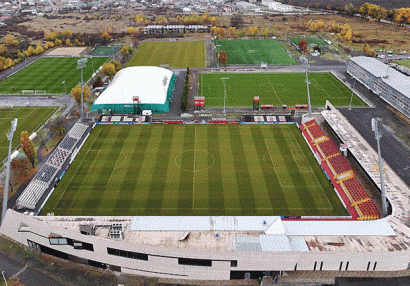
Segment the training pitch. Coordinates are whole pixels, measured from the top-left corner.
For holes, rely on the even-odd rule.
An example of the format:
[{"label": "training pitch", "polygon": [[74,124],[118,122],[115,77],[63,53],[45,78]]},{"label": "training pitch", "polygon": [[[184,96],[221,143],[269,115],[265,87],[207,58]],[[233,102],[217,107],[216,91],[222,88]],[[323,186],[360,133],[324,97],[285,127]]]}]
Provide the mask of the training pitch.
[{"label": "training pitch", "polygon": [[123,47],[119,45],[117,46],[101,46],[97,47],[90,52],[89,54],[95,56],[111,56],[118,52],[118,51]]},{"label": "training pitch", "polygon": [[296,125],[292,124],[278,125],[162,125],[97,125],[94,129],[65,175],[42,210],[42,214],[51,213],[58,215],[241,215],[305,215],[324,216],[349,215],[341,203],[332,186],[314,157]]},{"label": "training pitch", "polygon": [[307,43],[307,45],[327,46],[329,45],[328,43],[320,38],[316,37],[291,37],[289,38],[294,44],[299,45],[299,43],[301,39],[305,39]]},{"label": "training pitch", "polygon": [[15,107],[13,108],[1,108],[0,111],[0,162],[6,158],[8,153],[8,147],[9,143],[5,134],[11,127],[11,121],[15,118],[19,119],[18,120],[17,128],[14,134],[13,138],[12,149],[16,148],[20,142],[20,135],[22,131],[26,131],[30,134],[38,129],[59,107]]},{"label": "training pitch", "polygon": [[214,43],[218,52],[224,50],[227,54],[228,61],[227,62],[228,65],[240,64],[253,65],[259,65],[263,62],[272,65],[296,65],[299,63],[290,56],[284,47],[278,40],[270,39],[254,39],[250,40],[215,40]]},{"label": "training pitch", "polygon": [[[205,105],[209,107],[221,107],[224,103],[224,87],[222,78],[226,78],[226,106],[231,107],[247,107],[252,106],[253,96],[260,96],[260,105],[272,105],[280,107],[284,105],[291,107],[297,105],[308,104],[307,91],[305,74],[289,73],[215,73],[211,74],[200,74],[198,92],[200,96],[205,96]],[[328,99],[334,106],[348,106],[350,103],[352,92],[334,76],[330,73],[309,73],[311,105],[317,107],[323,107]],[[368,106],[354,93],[352,102],[352,106]]]},{"label": "training pitch", "polygon": [[200,67],[205,67],[205,58],[204,41],[176,41],[172,42],[142,42],[126,66],[167,66],[175,68]]},{"label": "training pitch", "polygon": [[[64,94],[67,87],[67,93],[70,93],[71,89],[81,81],[80,71],[77,67],[77,61],[80,57],[43,57],[2,81],[0,83],[0,94],[11,94],[22,93],[23,90],[39,90],[44,91],[48,94]],[[92,74],[110,58],[106,57],[93,57],[88,59],[86,66],[83,70],[83,78],[84,82],[91,78]]]}]

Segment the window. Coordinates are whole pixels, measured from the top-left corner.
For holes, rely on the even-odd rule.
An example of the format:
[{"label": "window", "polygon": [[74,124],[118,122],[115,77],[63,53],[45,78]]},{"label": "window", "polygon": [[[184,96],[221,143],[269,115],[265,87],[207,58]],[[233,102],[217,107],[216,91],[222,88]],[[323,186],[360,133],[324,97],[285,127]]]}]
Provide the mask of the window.
[{"label": "window", "polygon": [[237,260],[232,260],[231,263],[231,267],[237,267]]},{"label": "window", "polygon": [[107,253],[110,255],[112,255],[134,259],[148,261],[148,256],[147,254],[134,252],[111,248],[108,247],[107,249]]},{"label": "window", "polygon": [[182,258],[178,258],[178,264],[183,265],[197,266],[201,266],[212,267],[212,260],[200,259]]},{"label": "window", "polygon": [[68,238],[62,238],[53,237],[49,238],[50,245],[66,245],[68,244],[67,239]]}]

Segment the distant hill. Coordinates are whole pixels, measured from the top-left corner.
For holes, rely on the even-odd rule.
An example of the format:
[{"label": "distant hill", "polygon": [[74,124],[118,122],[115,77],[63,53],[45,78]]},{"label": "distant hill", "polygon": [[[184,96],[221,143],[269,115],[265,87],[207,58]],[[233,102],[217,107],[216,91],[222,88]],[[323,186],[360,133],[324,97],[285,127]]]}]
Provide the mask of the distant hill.
[{"label": "distant hill", "polygon": [[346,4],[351,3],[356,7],[359,7],[366,2],[374,4],[379,5],[387,9],[396,9],[404,7],[410,7],[410,1],[408,0],[366,0],[309,0],[283,0],[279,2],[286,4],[308,7],[313,7],[318,4],[320,8],[324,8],[330,6],[333,8],[343,8]]}]

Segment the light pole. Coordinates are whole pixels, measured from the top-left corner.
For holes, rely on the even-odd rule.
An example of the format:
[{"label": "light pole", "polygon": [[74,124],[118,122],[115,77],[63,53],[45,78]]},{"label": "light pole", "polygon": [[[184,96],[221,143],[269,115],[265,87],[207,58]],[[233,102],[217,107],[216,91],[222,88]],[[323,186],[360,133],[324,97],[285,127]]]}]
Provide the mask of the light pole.
[{"label": "light pole", "polygon": [[306,82],[305,80],[305,82],[307,86],[308,106],[308,115],[310,116],[312,112],[311,107],[310,95],[310,91],[309,86],[311,82],[308,79],[309,59],[308,61],[308,59],[305,55],[302,59],[305,65]]},{"label": "light pole", "polygon": [[383,175],[383,164],[382,160],[380,144],[380,140],[382,136],[382,132],[379,130],[378,126],[378,122],[380,122],[383,120],[380,118],[372,118],[371,125],[372,123],[372,129],[375,133],[375,138],[377,142],[378,156],[379,169],[380,181],[381,189],[382,209],[382,217],[385,217],[387,214],[387,203],[385,189]]},{"label": "light pole", "polygon": [[217,49],[217,66],[219,69],[219,47],[221,47],[221,45],[215,45],[215,46]]},{"label": "light pole", "polygon": [[81,80],[80,84],[81,88],[81,110],[80,121],[84,120],[83,119],[83,68],[87,67],[86,66],[87,58],[82,58],[77,61],[77,69],[80,69],[81,71]]},{"label": "light pole", "polygon": [[348,110],[351,110],[353,95],[354,91],[353,90],[354,90],[356,81],[354,79],[353,85],[351,96],[350,102],[349,105]]},{"label": "light pole", "polygon": [[223,111],[225,115],[226,113],[226,80],[229,80],[229,78],[221,78],[222,82],[223,80],[224,90],[224,107]]},{"label": "light pole", "polygon": [[65,93],[67,96],[67,92],[66,81],[63,81],[62,83],[65,87]]},{"label": "light pole", "polygon": [[17,118],[15,118],[11,123],[11,128],[6,134],[8,141],[9,139],[9,144],[8,157],[6,167],[6,172],[5,187],[3,199],[2,218],[1,223],[4,219],[6,214],[7,209],[8,195],[9,184],[10,170],[11,152],[13,135],[16,130],[17,124]]},{"label": "light pole", "polygon": [[2,271],[2,275],[5,282],[5,285],[8,286],[7,281],[4,274],[4,271]]}]

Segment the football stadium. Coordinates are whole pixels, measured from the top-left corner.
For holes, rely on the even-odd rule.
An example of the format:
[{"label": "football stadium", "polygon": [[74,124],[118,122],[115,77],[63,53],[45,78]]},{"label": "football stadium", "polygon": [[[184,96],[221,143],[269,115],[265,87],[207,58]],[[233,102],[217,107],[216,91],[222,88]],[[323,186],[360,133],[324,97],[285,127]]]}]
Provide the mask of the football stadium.
[{"label": "football stadium", "polygon": [[[408,251],[410,243],[409,215],[407,209],[410,199],[408,187],[386,163],[380,170],[378,154],[336,106],[364,107],[365,100],[328,72],[311,75],[312,94],[321,98],[311,104],[318,108],[312,114],[299,109],[295,116],[295,105],[304,105],[302,87],[306,87],[303,75],[295,73],[222,73],[213,71],[198,74],[198,95],[204,96],[212,107],[222,107],[221,98],[213,99],[211,95],[227,93],[227,97],[238,100],[227,102],[230,108],[247,107],[246,112],[235,117],[221,114],[205,117],[203,112],[176,119],[165,117],[173,100],[178,72],[158,67],[130,66],[119,72],[94,103],[91,111],[95,118],[77,121],[47,159],[16,201],[17,210],[9,209],[0,229],[1,233],[17,242],[48,255],[116,272],[156,277],[162,279],[209,280],[261,279],[265,276],[279,276],[282,283],[294,275],[308,273],[314,276],[329,270],[334,275],[363,277],[405,272],[408,268]],[[260,99],[268,104],[279,106],[268,110],[252,110],[249,103],[256,94],[255,90],[260,90]],[[243,81],[254,85],[241,95]],[[226,87],[221,85],[221,75],[233,82]],[[381,193],[386,192],[387,206]]]}]

